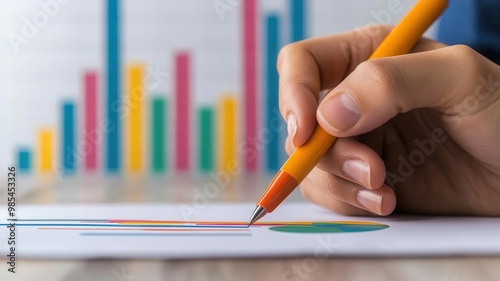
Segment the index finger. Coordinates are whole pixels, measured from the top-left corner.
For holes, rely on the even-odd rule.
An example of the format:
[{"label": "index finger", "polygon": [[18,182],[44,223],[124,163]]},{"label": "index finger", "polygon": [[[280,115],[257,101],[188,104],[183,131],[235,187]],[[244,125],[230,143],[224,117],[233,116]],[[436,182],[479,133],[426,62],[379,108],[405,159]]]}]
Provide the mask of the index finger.
[{"label": "index finger", "polygon": [[288,123],[289,133],[294,135],[290,136],[295,147],[304,144],[310,136],[316,124],[316,111],[321,90],[334,87],[342,81],[357,65],[366,60],[390,31],[390,26],[367,26],[354,31],[328,36],[310,39],[287,45],[280,52],[278,57],[277,66],[279,77],[280,112]]}]

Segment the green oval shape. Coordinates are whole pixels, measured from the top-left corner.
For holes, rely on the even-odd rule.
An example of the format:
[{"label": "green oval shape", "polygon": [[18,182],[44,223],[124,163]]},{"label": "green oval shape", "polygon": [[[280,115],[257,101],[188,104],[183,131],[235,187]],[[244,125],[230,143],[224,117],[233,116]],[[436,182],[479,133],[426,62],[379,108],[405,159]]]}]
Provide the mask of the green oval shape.
[{"label": "green oval shape", "polygon": [[331,222],[314,222],[310,225],[293,224],[287,225],[270,227],[269,229],[273,231],[291,233],[343,233],[362,232],[375,231],[384,229],[389,227],[388,225],[373,223],[360,222],[360,223],[351,222],[347,223]]}]

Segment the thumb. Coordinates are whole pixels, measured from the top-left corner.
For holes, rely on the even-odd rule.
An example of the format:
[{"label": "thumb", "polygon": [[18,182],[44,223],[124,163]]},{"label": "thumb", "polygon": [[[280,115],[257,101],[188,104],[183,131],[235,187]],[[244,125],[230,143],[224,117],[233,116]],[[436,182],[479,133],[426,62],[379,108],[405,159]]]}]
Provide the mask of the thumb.
[{"label": "thumb", "polygon": [[[461,114],[463,113],[449,111],[468,96],[473,95],[478,83],[478,76],[492,71],[497,66],[466,46],[458,45],[430,51],[406,55],[371,60],[362,63],[323,99],[319,106],[316,114],[318,122],[323,129],[334,136],[345,137],[359,135],[370,131],[382,125],[396,115],[418,108],[428,107],[447,114]],[[485,107],[499,96],[492,96],[488,99],[482,100]],[[478,113],[482,107],[477,107]],[[466,114],[474,114],[473,111]]]}]

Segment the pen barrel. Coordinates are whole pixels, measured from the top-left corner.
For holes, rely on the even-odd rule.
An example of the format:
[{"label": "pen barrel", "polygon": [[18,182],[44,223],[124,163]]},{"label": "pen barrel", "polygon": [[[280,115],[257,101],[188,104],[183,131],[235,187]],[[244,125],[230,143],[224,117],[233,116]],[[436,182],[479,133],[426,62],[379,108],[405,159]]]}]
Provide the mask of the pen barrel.
[{"label": "pen barrel", "polygon": [[392,30],[381,43],[370,57],[369,59],[372,59],[400,55],[407,54],[420,39],[423,33],[433,24],[446,8],[448,4],[448,0],[420,0],[415,5],[407,14]]},{"label": "pen barrel", "polygon": [[310,139],[303,145],[297,148],[290,157],[284,164],[281,169],[285,171],[289,174],[300,184],[303,180],[317,164],[335,140],[337,138],[329,134],[318,125],[317,125]]},{"label": "pen barrel", "polygon": [[285,200],[290,194],[299,184],[289,173],[283,170],[280,170],[273,179],[257,204],[265,209],[267,213],[271,213],[281,202]]},{"label": "pen barrel", "polygon": [[297,148],[294,152],[284,164],[280,170],[273,179],[257,204],[265,209],[269,213],[273,211],[303,180],[317,164],[331,145],[332,145],[336,138],[325,131],[317,124],[316,127],[310,139],[303,145]]}]

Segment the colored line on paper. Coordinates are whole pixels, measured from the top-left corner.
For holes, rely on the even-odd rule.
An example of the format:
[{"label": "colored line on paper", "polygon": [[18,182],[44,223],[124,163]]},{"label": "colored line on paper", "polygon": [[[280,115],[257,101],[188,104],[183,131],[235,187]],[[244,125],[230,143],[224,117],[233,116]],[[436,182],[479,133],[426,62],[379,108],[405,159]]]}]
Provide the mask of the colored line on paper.
[{"label": "colored line on paper", "polygon": [[28,219],[17,218],[13,219],[7,219],[12,221],[27,222],[41,222],[52,221],[71,222],[101,222],[105,223],[110,221],[106,219]]},{"label": "colored line on paper", "polygon": [[142,127],[142,105],[144,97],[143,82],[143,66],[137,64],[128,66],[129,86],[128,92],[130,116],[129,121],[129,148],[128,152],[129,156],[129,161],[128,165],[131,172],[140,172],[142,169],[142,134],[143,132]]},{"label": "colored line on paper", "polygon": [[153,172],[158,173],[165,171],[166,163],[165,146],[167,146],[166,139],[167,141],[166,134],[165,122],[166,110],[166,102],[165,98],[159,97],[155,97],[152,101],[152,117],[151,115],[152,122],[151,139],[152,143],[151,156],[151,164]]},{"label": "colored line on paper", "polygon": [[88,228],[68,227],[64,228],[52,227],[40,227],[39,230],[64,230],[79,231],[83,230],[92,231],[132,231],[130,230],[137,231],[142,231],[165,232],[188,232],[192,231],[193,232],[197,231],[212,232],[247,232],[251,230],[247,228],[243,229],[229,229],[225,228],[213,229],[201,229],[197,228],[193,229],[170,229],[172,228],[161,229],[153,228],[155,229],[147,228]]},{"label": "colored line on paper", "polygon": [[198,111],[199,137],[199,142],[198,140],[199,148],[199,167],[200,171],[206,173],[214,170],[214,156],[213,158],[214,150],[214,112],[212,108],[208,107],[201,107]]},{"label": "colored line on paper", "polygon": [[219,115],[220,133],[220,169],[224,171],[228,171],[233,170],[236,163],[236,99],[231,96],[225,96],[221,98],[219,107],[220,117]]},{"label": "colored line on paper", "polygon": [[39,168],[42,173],[46,173],[50,172],[52,168],[53,158],[53,131],[49,130],[40,130],[38,136],[38,142],[39,164]]},{"label": "colored line on paper", "polygon": [[[305,221],[291,222],[258,222],[249,228],[244,222],[190,221],[164,221],[142,220],[83,220],[81,224],[74,220],[54,220],[54,222],[49,223],[44,220],[38,220],[23,219],[19,222],[29,222],[31,221],[39,223],[17,223],[16,225],[20,227],[36,227],[40,230],[79,231],[138,231],[161,232],[177,232],[181,233],[192,232],[247,232],[255,228],[262,228],[266,227],[273,231],[292,233],[334,233],[363,232],[381,230],[388,228],[388,225],[373,222],[351,221],[327,221],[309,222]],[[9,224],[0,224],[0,226],[5,226]],[[93,221],[99,223],[88,223]],[[64,222],[73,222],[71,223],[62,223]]]},{"label": "colored line on paper", "polygon": [[[130,227],[138,227],[136,228],[145,227],[158,228],[162,227],[183,228],[191,228],[195,227],[200,229],[204,228],[208,229],[209,228],[249,228],[245,225],[226,225],[228,224],[220,225],[203,225],[181,224],[120,224],[109,224],[89,223],[75,224],[77,223],[70,224],[72,223],[20,223],[15,226],[24,227],[102,227],[113,227],[117,228]],[[0,226],[6,226],[9,224],[0,224]]]},{"label": "colored line on paper", "polygon": [[253,235],[250,233],[136,233],[138,232],[123,233],[117,232],[113,233],[109,233],[103,232],[105,233],[95,232],[85,232],[79,234],[82,236],[110,236],[114,237],[119,236],[138,236],[161,237],[166,237],[164,236],[173,237],[171,236],[180,237],[234,237],[249,236]]}]

